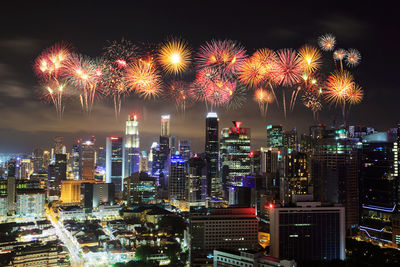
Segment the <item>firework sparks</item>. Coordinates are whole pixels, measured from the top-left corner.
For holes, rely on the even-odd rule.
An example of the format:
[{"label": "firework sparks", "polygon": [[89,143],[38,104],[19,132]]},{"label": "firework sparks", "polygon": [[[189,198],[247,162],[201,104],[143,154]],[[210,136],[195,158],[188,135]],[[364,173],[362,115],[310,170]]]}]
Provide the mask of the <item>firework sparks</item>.
[{"label": "firework sparks", "polygon": [[191,60],[191,53],[186,42],[182,40],[178,39],[174,39],[165,43],[164,43],[160,50],[158,55],[160,63],[164,69],[168,73],[179,74],[186,70],[190,64]]},{"label": "firework sparks", "polygon": [[335,72],[330,75],[327,80],[326,85],[325,98],[329,103],[340,104],[344,104],[347,98],[348,92],[350,91],[354,84],[353,77],[348,71],[344,71],[342,72]]},{"label": "firework sparks", "polygon": [[236,75],[247,58],[246,51],[244,47],[231,40],[213,40],[200,47],[200,50],[197,56],[197,66],[201,69],[209,67],[214,68],[219,72],[221,76],[229,76]]},{"label": "firework sparks", "polygon": [[281,85],[286,86],[292,86],[297,83],[298,83],[301,77],[303,71],[302,66],[302,62],[300,58],[297,54],[295,50],[291,49],[282,49],[277,52],[278,59],[277,62],[277,67],[278,77],[277,79]]},{"label": "firework sparks", "polygon": [[321,59],[321,54],[319,50],[315,47],[307,45],[306,45],[299,49],[299,50],[298,54],[302,62],[302,66],[304,70],[308,73],[311,73],[320,68],[321,64],[322,64]]},{"label": "firework sparks", "polygon": [[310,109],[312,110],[314,119],[316,122],[318,118],[318,113],[321,109],[322,111],[323,104],[322,106],[321,94],[319,93],[305,92],[302,97],[302,101],[304,105],[305,106]]},{"label": "firework sparks", "polygon": [[336,37],[331,34],[326,34],[320,37],[319,36],[318,42],[320,46],[323,51],[331,51],[334,49],[336,42]]},{"label": "firework sparks", "polygon": [[139,96],[143,97],[145,99],[154,98],[158,97],[161,93],[161,77],[158,73],[157,69],[156,69],[154,61],[146,61],[141,59],[136,62],[128,67],[126,77],[131,87],[137,92]]},{"label": "firework sparks", "polygon": [[191,92],[189,89],[189,84],[183,81],[172,81],[169,86],[167,90],[167,94],[170,100],[172,100],[175,104],[177,111],[182,112],[184,113],[186,109],[192,102],[192,97]]},{"label": "firework sparks", "polygon": [[137,48],[134,44],[127,40],[123,39],[119,42],[115,41],[109,43],[102,49],[104,50],[103,57],[104,60],[103,65],[103,70],[104,74],[102,82],[103,82],[103,87],[107,90],[106,94],[113,97],[114,105],[115,117],[118,118],[120,113],[121,107],[121,101],[123,96],[129,94],[129,87],[127,82],[125,78],[126,71],[126,67],[131,64],[136,60],[137,56]]},{"label": "firework sparks", "polygon": [[254,101],[258,103],[261,114],[264,117],[266,117],[268,109],[268,105],[274,101],[274,99],[273,94],[262,88],[260,88],[256,90],[254,94]]},{"label": "firework sparks", "polygon": [[350,105],[354,105],[359,104],[362,100],[364,95],[362,87],[354,83],[353,85],[347,94],[346,100]]},{"label": "firework sparks", "polygon": [[71,54],[70,58],[66,64],[66,69],[65,76],[67,81],[76,88],[81,91],[80,95],[80,99],[82,108],[86,113],[90,115],[93,107],[94,100],[97,95],[100,91],[101,87],[98,87],[103,75],[101,61],[97,60],[93,60],[87,57],[80,54]]},{"label": "firework sparks", "polygon": [[358,50],[354,49],[349,49],[346,54],[346,64],[350,67],[354,67],[358,65],[360,63],[361,59],[361,55]]}]

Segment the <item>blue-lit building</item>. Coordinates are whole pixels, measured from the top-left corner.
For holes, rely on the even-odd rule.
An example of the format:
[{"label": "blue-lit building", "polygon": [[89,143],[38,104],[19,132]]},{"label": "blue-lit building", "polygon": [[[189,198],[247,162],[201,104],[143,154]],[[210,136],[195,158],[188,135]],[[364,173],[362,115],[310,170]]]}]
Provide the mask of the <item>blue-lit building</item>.
[{"label": "blue-lit building", "polygon": [[182,158],[180,155],[174,155],[171,157],[170,164],[169,172],[168,195],[170,200],[174,199],[177,200],[184,200],[185,198],[185,178],[186,180],[185,173],[185,166],[186,162]]},{"label": "blue-lit building", "polygon": [[399,153],[398,140],[391,140],[386,132],[370,134],[364,138],[360,149],[360,184],[361,214],[360,229],[363,234],[370,238],[391,243],[392,241],[400,245],[400,235],[393,235],[392,225],[394,216],[399,213],[399,185],[398,166],[399,168],[398,157]]},{"label": "blue-lit building", "polygon": [[106,142],[106,182],[115,184],[115,192],[123,192],[123,169],[124,165],[123,158],[124,149],[123,148],[123,137],[107,137]]}]

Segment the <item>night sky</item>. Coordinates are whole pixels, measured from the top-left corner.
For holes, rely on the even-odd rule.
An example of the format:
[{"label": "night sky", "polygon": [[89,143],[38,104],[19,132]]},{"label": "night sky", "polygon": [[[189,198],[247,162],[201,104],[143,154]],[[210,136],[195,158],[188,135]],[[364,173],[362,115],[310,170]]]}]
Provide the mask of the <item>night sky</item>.
[{"label": "night sky", "polygon": [[[400,24],[396,8],[382,1],[363,1],[356,4],[334,1],[316,1],[307,5],[302,1],[239,1],[214,1],[176,1],[54,1],[50,2],[32,1],[28,4],[16,3],[1,10],[0,23],[0,152],[29,152],[35,147],[49,148],[52,144],[52,138],[59,135],[64,136],[69,150],[74,137],[96,135],[99,144],[104,144],[106,136],[123,134],[124,121],[129,113],[138,113],[140,122],[141,148],[148,149],[152,141],[157,139],[160,131],[160,114],[171,113],[171,132],[179,138],[191,140],[195,151],[203,152],[206,110],[204,104],[199,104],[187,110],[185,116],[176,112],[174,106],[170,103],[139,100],[133,96],[127,98],[123,105],[120,121],[115,121],[112,100],[104,99],[94,107],[93,116],[89,119],[82,114],[79,103],[75,100],[68,103],[62,123],[58,121],[52,105],[42,103],[35,94],[38,84],[32,69],[33,60],[44,49],[57,42],[64,41],[70,43],[81,53],[94,57],[99,56],[107,40],[119,40],[124,37],[134,42],[148,41],[157,43],[171,36],[177,36],[186,39],[195,50],[203,43],[212,39],[232,39],[242,43],[251,54],[258,48],[298,48],[306,43],[317,45],[317,37],[325,33],[333,33],[337,38],[338,48],[357,48],[362,54],[362,63],[356,68],[351,70],[356,80],[365,90],[365,99],[360,105],[352,107],[349,119],[349,123],[371,126],[379,130],[386,130],[399,122],[399,107],[400,91],[398,87],[399,64],[398,31]],[[217,108],[221,127],[230,127],[232,120],[243,121],[243,127],[251,127],[253,149],[265,144],[265,124],[282,124],[287,130],[295,126],[300,133],[308,132],[308,128],[313,122],[312,111],[306,110],[299,100],[293,113],[284,122],[282,110],[275,105],[270,106],[267,120],[261,117],[256,104],[249,93],[248,101],[242,109],[228,112]],[[320,121],[328,124],[341,119],[340,108],[326,106],[320,116]],[[333,61],[326,53],[325,61]],[[190,72],[184,79],[191,79]]]}]

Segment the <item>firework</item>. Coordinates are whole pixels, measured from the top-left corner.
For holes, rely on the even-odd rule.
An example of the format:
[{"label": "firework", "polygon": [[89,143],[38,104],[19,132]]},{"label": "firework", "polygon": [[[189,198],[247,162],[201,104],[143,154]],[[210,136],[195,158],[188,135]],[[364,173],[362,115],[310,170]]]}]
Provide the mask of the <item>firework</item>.
[{"label": "firework", "polygon": [[107,89],[106,94],[113,97],[114,105],[115,117],[118,118],[120,113],[122,96],[123,96],[129,93],[129,86],[125,78],[126,71],[126,67],[134,62],[137,58],[137,52],[138,48],[134,44],[127,40],[123,39],[119,42],[116,41],[110,42],[102,49],[104,50],[103,55],[104,62],[103,63],[103,87]]},{"label": "firework", "polygon": [[155,66],[155,62],[150,60],[148,61],[140,59],[128,67],[127,70],[126,78],[130,85],[132,89],[134,89],[138,94],[140,96],[146,99],[158,97],[161,93],[161,77],[158,72]]},{"label": "firework", "polygon": [[298,83],[301,78],[302,72],[303,74],[302,63],[301,58],[297,54],[295,50],[291,49],[282,49],[277,52],[277,62],[276,66],[277,70],[277,79],[279,83],[284,86],[292,86],[297,83]]},{"label": "firework", "polygon": [[354,83],[350,90],[348,92],[346,97],[346,101],[351,105],[355,105],[360,103],[362,100],[364,95],[362,87]]},{"label": "firework", "polygon": [[270,79],[274,76],[276,70],[276,66],[277,58],[275,52],[272,50],[264,48],[257,51],[253,54],[253,56],[245,61],[242,66],[239,74],[239,78],[243,83],[248,85],[252,87],[256,87],[263,82]]},{"label": "firework", "polygon": [[56,110],[57,116],[60,120],[62,118],[65,107],[64,99],[65,97],[65,84],[61,84],[58,82],[52,81],[54,82],[47,82],[43,84],[40,88],[39,94],[44,101],[53,104]]},{"label": "firework", "polygon": [[346,54],[346,64],[350,67],[354,67],[358,65],[360,63],[361,59],[361,54],[355,49],[349,49]]},{"label": "firework", "polygon": [[66,63],[66,70],[64,75],[69,84],[80,90],[80,100],[82,108],[86,113],[90,115],[93,106],[94,100],[98,93],[101,91],[99,85],[102,79],[103,75],[102,68],[102,64],[100,60],[94,60],[80,54],[71,54],[70,58]]},{"label": "firework", "polygon": [[299,49],[299,50],[298,54],[301,60],[303,69],[308,73],[311,73],[320,68],[321,64],[322,64],[321,59],[321,54],[319,50],[315,47],[307,45],[306,45]]},{"label": "firework", "polygon": [[335,72],[330,75],[327,80],[326,85],[325,98],[329,103],[340,104],[344,104],[347,98],[348,93],[353,87],[354,84],[353,77],[348,71],[344,71],[342,72]]},{"label": "firework", "polygon": [[247,99],[247,88],[239,83],[237,83],[232,86],[233,92],[226,106],[225,106],[227,110],[236,110],[242,107],[246,101]]},{"label": "firework", "polygon": [[274,101],[274,99],[273,94],[262,88],[260,88],[256,90],[254,94],[254,101],[258,103],[260,111],[262,115],[262,116],[266,117],[268,109],[268,105]]},{"label": "firework", "polygon": [[323,51],[331,51],[334,49],[336,42],[336,38],[331,34],[326,34],[318,38],[318,42],[320,46]]},{"label": "firework", "polygon": [[190,64],[191,60],[191,52],[186,42],[182,40],[178,39],[174,39],[165,43],[164,43],[160,50],[158,54],[159,61],[162,66],[167,73],[179,74],[186,70]]},{"label": "firework", "polygon": [[220,75],[225,77],[228,76],[236,75],[247,58],[246,51],[244,47],[235,42],[231,40],[213,40],[200,47],[200,50],[196,59],[198,69],[208,68],[206,67],[217,69]]},{"label": "firework", "polygon": [[206,101],[211,105],[211,108],[216,107],[218,107],[227,106],[233,95],[234,91],[236,88],[236,82],[231,82],[223,80],[219,80],[219,81],[209,83],[206,89],[205,96]]},{"label": "firework", "polygon": [[302,101],[304,105],[305,106],[310,109],[312,110],[313,114],[314,120],[317,121],[318,115],[318,113],[322,108],[323,107],[321,98],[320,97],[321,94],[317,93],[317,94],[310,92],[305,92],[302,97]]},{"label": "firework", "polygon": [[172,100],[175,104],[177,111],[185,112],[186,108],[192,103],[192,99],[191,90],[189,90],[189,84],[183,81],[172,81],[167,89],[167,94],[170,100]]}]

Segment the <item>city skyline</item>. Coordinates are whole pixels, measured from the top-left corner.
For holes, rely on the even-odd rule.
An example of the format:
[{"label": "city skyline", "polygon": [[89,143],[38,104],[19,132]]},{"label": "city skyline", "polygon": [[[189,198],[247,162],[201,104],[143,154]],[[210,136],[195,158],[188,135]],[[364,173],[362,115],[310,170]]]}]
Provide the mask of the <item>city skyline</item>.
[{"label": "city skyline", "polygon": [[[394,99],[398,99],[399,93],[392,79],[391,67],[395,65],[397,54],[390,55],[393,44],[380,36],[396,27],[391,22],[389,16],[384,17],[378,12],[379,8],[368,2],[362,7],[366,10],[360,15],[355,12],[357,5],[346,4],[346,11],[333,6],[326,10],[323,6],[318,7],[315,16],[309,16],[294,26],[294,19],[278,20],[286,11],[289,17],[295,10],[307,12],[307,5],[293,5],[282,10],[275,4],[267,7],[276,10],[276,14],[270,14],[265,22],[257,16],[248,17],[239,23],[232,21],[233,25],[231,30],[219,25],[208,27],[219,19],[217,15],[210,15],[209,21],[202,23],[198,21],[206,7],[200,6],[192,10],[193,19],[184,12],[180,13],[177,4],[163,6],[167,12],[152,8],[154,4],[133,6],[138,10],[151,10],[150,24],[146,24],[144,28],[130,27],[143,20],[142,15],[135,17],[129,23],[124,17],[125,13],[118,7],[110,6],[111,9],[119,9],[121,16],[118,27],[102,29],[101,33],[97,32],[86,36],[77,30],[82,21],[78,19],[74,20],[69,17],[71,7],[66,7],[57,14],[58,18],[56,25],[49,25],[45,19],[40,16],[34,19],[40,25],[49,27],[33,27],[14,20],[20,16],[8,17],[3,25],[10,25],[0,39],[0,46],[5,51],[10,51],[0,61],[0,89],[1,101],[0,110],[3,115],[0,121],[0,152],[26,152],[38,147],[49,147],[54,136],[64,136],[67,145],[72,145],[73,138],[96,135],[100,145],[104,145],[106,136],[122,135],[124,127],[124,119],[128,114],[137,113],[139,117],[142,147],[147,150],[159,134],[159,119],[162,114],[171,114],[171,133],[182,139],[191,138],[193,150],[201,151],[204,144],[203,118],[208,114],[203,103],[187,109],[185,115],[177,113],[174,106],[162,101],[157,102],[140,100],[132,96],[128,97],[123,104],[119,121],[114,118],[112,101],[104,99],[94,107],[92,119],[83,116],[78,103],[68,103],[68,107],[61,122],[57,120],[53,106],[42,103],[34,93],[38,86],[32,70],[32,65],[35,58],[42,50],[56,42],[64,41],[70,43],[89,56],[97,56],[107,41],[118,40],[126,38],[135,42],[148,41],[159,42],[172,35],[186,39],[196,52],[200,44],[215,38],[226,38],[236,40],[244,45],[250,54],[257,48],[267,46],[275,49],[285,47],[299,48],[305,42],[315,44],[318,36],[330,32],[336,35],[340,46],[359,48],[363,58],[362,63],[353,72],[357,81],[364,87],[366,93],[362,104],[352,107],[348,122],[352,124],[373,125],[378,130],[385,130],[398,123],[389,115],[397,113]],[[243,121],[252,131],[252,147],[262,146],[265,135],[265,124],[282,124],[287,131],[296,126],[299,133],[308,132],[308,126],[312,124],[312,112],[306,109],[301,103],[297,103],[294,113],[289,112],[286,122],[283,117],[283,111],[274,104],[270,105],[266,122],[260,115],[249,94],[248,99],[243,108],[235,111],[227,111],[217,108],[221,129],[230,126],[231,121]],[[94,14],[86,12],[85,30],[89,32],[98,27],[95,22],[99,15],[103,15],[108,7],[100,2],[94,9]],[[326,106],[320,115],[321,122],[329,125],[335,120],[341,122],[340,108]],[[233,15],[238,15],[235,6],[221,4],[214,7],[218,11],[226,10]],[[376,67],[385,63],[388,70],[377,75]],[[179,14],[181,19],[169,20],[168,14]],[[112,11],[104,18],[111,21],[115,18]],[[19,13],[27,17],[34,17],[36,12],[29,14]],[[88,11],[90,7],[82,4],[82,11]],[[375,21],[369,19],[372,13],[377,14]],[[243,11],[249,11],[250,7],[244,7]],[[39,14],[46,14],[45,10],[40,10]],[[222,15],[224,19],[229,19],[229,15]],[[261,11],[252,10],[256,15]],[[192,28],[199,30],[193,34]],[[189,75],[185,79],[194,79]],[[392,60],[386,61],[389,55]]]}]

